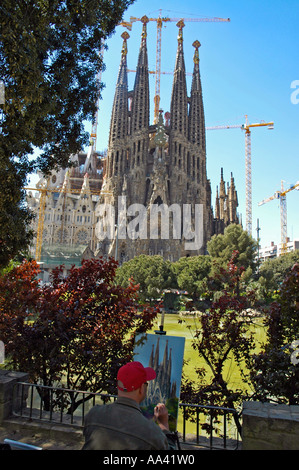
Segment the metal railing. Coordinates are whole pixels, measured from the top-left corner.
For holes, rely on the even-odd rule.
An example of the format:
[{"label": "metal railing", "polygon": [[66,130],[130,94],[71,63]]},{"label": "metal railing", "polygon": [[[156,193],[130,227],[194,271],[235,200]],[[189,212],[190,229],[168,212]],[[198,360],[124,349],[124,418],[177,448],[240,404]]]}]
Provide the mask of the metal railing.
[{"label": "metal railing", "polygon": [[[195,404],[179,403],[179,407],[183,409],[183,425],[182,438],[183,442],[186,442],[186,424],[188,420],[188,414],[191,414],[195,427],[196,444],[202,447],[207,447],[211,449],[216,448],[222,448],[227,449],[228,447],[237,449],[239,445],[239,439],[241,435],[241,426],[238,413],[235,409],[231,408],[208,405]],[[229,421],[234,430],[232,435],[228,437],[228,425]],[[202,425],[209,430],[205,432],[204,438],[201,433]],[[202,415],[204,415],[204,423],[201,422]],[[218,421],[222,417],[222,424]],[[194,441],[189,443],[194,445]],[[216,419],[219,423],[215,423]]]},{"label": "metal railing", "polygon": [[[13,400],[13,415],[29,419],[59,424],[74,426],[79,428],[83,428],[85,415],[95,404],[104,404],[115,400],[117,396],[104,393],[89,392],[35,384],[24,382],[17,382],[14,387]],[[237,449],[241,432],[241,427],[236,409],[206,405],[179,403],[179,407],[182,412],[182,424],[181,439],[183,443],[205,447],[212,448],[230,448]],[[192,432],[194,439],[188,441],[186,431],[190,416],[195,428]],[[227,422],[234,422],[234,437],[229,441]],[[216,421],[220,416],[224,417],[220,433],[215,431]],[[204,437],[201,433],[202,427],[202,415],[205,415],[204,427],[209,430]],[[228,447],[228,441],[234,443]]]},{"label": "metal railing", "polygon": [[[85,415],[95,404],[108,402],[117,398],[117,395],[111,395],[86,391],[73,390],[71,389],[34,384],[25,382],[17,382],[14,387],[13,400],[13,415],[35,420],[58,423],[68,425],[83,427]],[[81,404],[78,407],[77,403]]]}]

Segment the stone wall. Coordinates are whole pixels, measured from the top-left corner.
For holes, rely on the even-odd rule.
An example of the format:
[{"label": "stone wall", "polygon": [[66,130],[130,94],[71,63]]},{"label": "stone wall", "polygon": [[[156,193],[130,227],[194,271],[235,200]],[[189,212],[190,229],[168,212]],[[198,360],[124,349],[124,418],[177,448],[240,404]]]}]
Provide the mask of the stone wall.
[{"label": "stone wall", "polygon": [[17,388],[20,391],[17,397],[15,384],[18,382],[28,382],[28,374],[14,371],[0,369],[0,444],[2,444],[6,438],[51,450],[77,450],[82,448],[84,440],[83,439],[82,429],[59,424],[35,421],[29,418],[14,416],[13,411],[18,412],[21,407],[21,400],[24,406],[27,398],[26,393],[26,386],[23,390],[23,396],[21,396],[21,387]]},{"label": "stone wall", "polygon": [[242,450],[299,450],[299,406],[291,406],[257,402],[243,402]]},{"label": "stone wall", "polygon": [[[7,370],[0,370],[0,426],[4,420],[12,415],[12,407],[13,401],[14,385],[18,382],[28,382],[28,374],[24,373]],[[17,411],[17,408],[21,406],[21,401],[22,397],[15,397],[14,403],[15,411]],[[23,397],[24,400],[27,397]]]}]

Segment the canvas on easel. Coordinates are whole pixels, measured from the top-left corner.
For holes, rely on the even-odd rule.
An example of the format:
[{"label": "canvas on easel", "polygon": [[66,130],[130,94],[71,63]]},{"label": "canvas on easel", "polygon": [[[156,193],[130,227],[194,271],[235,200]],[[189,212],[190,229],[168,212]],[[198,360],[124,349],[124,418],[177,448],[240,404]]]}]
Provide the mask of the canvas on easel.
[{"label": "canvas on easel", "polygon": [[168,409],[170,430],[175,432],[177,425],[178,411],[184,352],[185,337],[179,337],[156,334],[141,334],[136,337],[134,352],[134,360],[142,363],[144,367],[152,367],[156,373],[156,379],[149,382],[146,400],[141,403],[141,408],[145,416],[151,418],[154,414],[154,409],[157,403],[164,403]]}]

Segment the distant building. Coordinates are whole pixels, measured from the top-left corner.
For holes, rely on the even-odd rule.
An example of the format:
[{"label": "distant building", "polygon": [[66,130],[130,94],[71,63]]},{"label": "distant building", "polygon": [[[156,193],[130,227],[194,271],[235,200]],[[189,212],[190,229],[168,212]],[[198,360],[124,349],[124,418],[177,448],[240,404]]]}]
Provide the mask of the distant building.
[{"label": "distant building", "polygon": [[[97,247],[97,239],[95,233],[97,218],[95,211],[103,181],[103,168],[105,156],[89,152],[88,154],[81,152],[71,157],[75,167],[68,169],[62,169],[57,172],[52,172],[50,178],[46,179],[42,175],[37,185],[37,191],[31,191],[27,193],[27,202],[30,209],[35,213],[36,217],[32,224],[33,230],[37,233],[39,229],[39,217],[43,214],[42,240],[41,255],[39,260],[42,270],[42,279],[47,282],[51,271],[54,267],[64,264],[66,273],[74,265],[80,265],[83,257],[88,258],[92,257]],[[32,256],[36,255],[36,238],[31,246]],[[47,192],[43,203],[40,189],[47,187]]]},{"label": "distant building", "polygon": [[[282,253],[282,244],[275,244],[273,240],[270,245],[265,247],[260,247],[259,250],[259,259],[262,261],[279,257]],[[299,240],[290,241],[289,238],[286,245],[287,253],[288,253],[293,251],[299,249]]]}]

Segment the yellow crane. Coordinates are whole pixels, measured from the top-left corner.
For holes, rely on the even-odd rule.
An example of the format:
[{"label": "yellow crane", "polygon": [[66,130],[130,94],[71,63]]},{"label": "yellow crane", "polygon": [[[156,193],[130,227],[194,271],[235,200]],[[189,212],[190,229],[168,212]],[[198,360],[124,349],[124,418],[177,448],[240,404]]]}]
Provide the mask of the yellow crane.
[{"label": "yellow crane", "polygon": [[264,126],[268,127],[268,129],[273,129],[275,123],[271,122],[264,122],[249,124],[247,115],[245,115],[245,124],[235,125],[225,125],[209,127],[206,127],[207,130],[222,129],[226,129],[239,128],[245,131],[245,162],[246,184],[246,229],[249,234],[252,235],[252,183],[251,160],[251,128],[254,128]]},{"label": "yellow crane", "polygon": [[[214,22],[230,22],[229,18],[226,19],[214,17],[210,18],[178,18],[162,17],[162,10],[159,10],[159,14],[158,18],[148,18],[145,16],[139,18],[131,16],[130,19],[130,24],[131,24],[137,21],[146,22],[151,21],[156,22],[157,26],[156,53],[156,69],[155,73],[156,77],[155,84],[155,92],[154,101],[155,105],[154,110],[154,121],[155,125],[158,121],[160,104],[160,88],[161,66],[161,54],[162,32],[162,27],[163,23],[174,22]],[[177,24],[177,26],[181,26]]]},{"label": "yellow crane", "polygon": [[287,251],[287,215],[286,198],[286,194],[295,189],[299,191],[299,181],[295,184],[291,186],[285,191],[283,184],[283,179],[281,182],[281,190],[276,192],[271,196],[265,199],[258,203],[258,207],[274,199],[280,199],[280,213],[281,235],[281,254],[285,254]]},{"label": "yellow crane", "polygon": [[[100,91],[99,94],[96,105],[96,111],[94,117],[90,138],[90,148],[89,150],[91,154],[96,151],[97,132],[98,120],[99,101],[100,99]],[[105,46],[103,41],[101,47],[99,54],[99,55],[102,61],[103,60],[104,50]],[[99,86],[100,86],[102,78],[102,67],[101,69],[97,75],[97,81]]]},{"label": "yellow crane", "polygon": [[[36,253],[35,258],[37,262],[40,262],[41,256],[42,242],[44,223],[45,208],[46,204],[46,200],[48,193],[64,193],[62,194],[75,193],[80,194],[82,189],[72,189],[68,188],[67,191],[60,187],[52,188],[49,187],[49,180],[48,178],[44,185],[45,186],[33,188],[27,187],[23,189],[28,190],[36,191],[41,192],[39,202],[39,210],[37,231],[36,246]],[[108,191],[99,190],[99,191],[90,190],[90,195],[99,195],[97,196],[111,195],[112,193]]]}]

